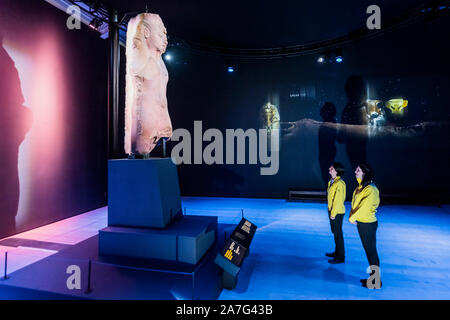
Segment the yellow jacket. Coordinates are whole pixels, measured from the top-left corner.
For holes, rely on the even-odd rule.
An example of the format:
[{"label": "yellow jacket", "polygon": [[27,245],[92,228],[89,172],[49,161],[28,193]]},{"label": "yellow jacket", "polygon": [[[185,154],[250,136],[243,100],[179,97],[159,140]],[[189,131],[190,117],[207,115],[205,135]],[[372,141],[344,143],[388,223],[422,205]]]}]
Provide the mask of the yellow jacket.
[{"label": "yellow jacket", "polygon": [[359,221],[357,222],[369,223],[377,221],[376,215],[375,214],[380,202],[379,191],[373,183],[368,185],[364,189],[362,187],[360,179],[358,179],[359,186],[355,190],[353,194],[352,203],[351,207],[352,209],[349,220],[352,222]]},{"label": "yellow jacket", "polygon": [[345,208],[344,203],[346,196],[346,185],[344,181],[338,176],[334,180],[331,185],[331,179],[328,183],[327,194],[328,205],[328,209],[332,217],[334,217],[338,214],[345,214]]}]

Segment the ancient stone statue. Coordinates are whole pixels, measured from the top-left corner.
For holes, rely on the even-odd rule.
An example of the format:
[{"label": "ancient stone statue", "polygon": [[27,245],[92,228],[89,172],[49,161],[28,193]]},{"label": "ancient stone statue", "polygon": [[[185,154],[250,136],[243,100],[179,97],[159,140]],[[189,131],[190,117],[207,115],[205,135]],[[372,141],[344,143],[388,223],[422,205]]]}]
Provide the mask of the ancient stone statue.
[{"label": "ancient stone statue", "polygon": [[141,154],[144,158],[148,158],[150,153],[161,138],[170,138],[172,134],[172,127],[167,106],[166,89],[168,81],[168,73],[162,58],[168,44],[165,26],[158,14],[144,13],[131,19],[128,25],[126,49],[127,60],[126,65],[126,95],[125,118],[125,152],[130,155]]}]

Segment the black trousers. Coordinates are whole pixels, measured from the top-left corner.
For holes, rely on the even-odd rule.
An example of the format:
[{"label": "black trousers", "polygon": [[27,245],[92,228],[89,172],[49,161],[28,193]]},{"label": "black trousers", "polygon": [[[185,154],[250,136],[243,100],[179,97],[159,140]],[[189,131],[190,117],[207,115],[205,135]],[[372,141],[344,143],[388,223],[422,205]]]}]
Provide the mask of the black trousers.
[{"label": "black trousers", "polygon": [[368,260],[370,266],[374,265],[379,266],[380,265],[379,258],[376,247],[376,231],[378,226],[378,222],[367,223],[357,222],[357,227],[360,238]]},{"label": "black trousers", "polygon": [[337,214],[334,220],[333,221],[330,217],[330,222],[331,230],[334,236],[335,246],[336,259],[345,259],[344,241],[343,237],[342,226],[343,222],[344,214]]}]

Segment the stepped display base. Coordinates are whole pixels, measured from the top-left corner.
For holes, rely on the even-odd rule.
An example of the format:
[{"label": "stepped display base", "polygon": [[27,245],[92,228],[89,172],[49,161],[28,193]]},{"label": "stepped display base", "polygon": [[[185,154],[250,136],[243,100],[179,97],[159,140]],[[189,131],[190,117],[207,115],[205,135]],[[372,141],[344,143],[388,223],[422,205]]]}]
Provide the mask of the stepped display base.
[{"label": "stepped display base", "polygon": [[125,227],[108,227],[99,231],[99,254],[131,257],[149,259],[159,259],[186,263],[191,264],[197,264],[208,249],[216,242],[217,232],[217,217],[197,216],[186,216],[172,222],[166,229],[133,228]]}]

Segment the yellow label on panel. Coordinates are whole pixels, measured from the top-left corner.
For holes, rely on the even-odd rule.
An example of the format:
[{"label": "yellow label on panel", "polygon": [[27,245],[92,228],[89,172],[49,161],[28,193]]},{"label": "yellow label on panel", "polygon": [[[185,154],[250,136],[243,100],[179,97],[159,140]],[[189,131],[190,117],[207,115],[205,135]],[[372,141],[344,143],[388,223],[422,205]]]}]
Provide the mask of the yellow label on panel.
[{"label": "yellow label on panel", "polygon": [[233,256],[232,257],[232,252],[231,250],[227,250],[227,251],[224,256],[225,256],[227,259],[232,260]]}]

